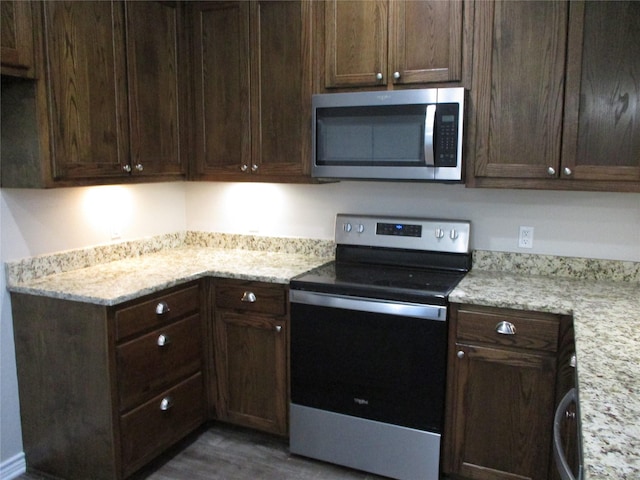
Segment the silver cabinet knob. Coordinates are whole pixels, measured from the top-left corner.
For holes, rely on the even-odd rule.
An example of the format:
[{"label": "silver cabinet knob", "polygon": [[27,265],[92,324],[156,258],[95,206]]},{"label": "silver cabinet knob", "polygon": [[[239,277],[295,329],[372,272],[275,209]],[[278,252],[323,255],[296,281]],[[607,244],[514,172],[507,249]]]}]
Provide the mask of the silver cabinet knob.
[{"label": "silver cabinet knob", "polygon": [[161,315],[168,313],[170,309],[168,305],[165,301],[160,301],[157,305],[155,309],[156,314]]},{"label": "silver cabinet knob", "polygon": [[257,172],[257,171],[259,167],[257,164],[252,164],[251,171],[253,172]]},{"label": "silver cabinet knob", "polygon": [[547,172],[550,175],[555,175],[556,171],[553,167],[548,167]]},{"label": "silver cabinet knob", "polygon": [[169,396],[167,396],[162,399],[160,403],[160,410],[162,411],[166,411],[170,409],[173,405],[173,399]]},{"label": "silver cabinet knob", "polygon": [[277,325],[275,328],[276,333],[280,333],[282,331],[282,327],[281,325]]},{"label": "silver cabinet knob", "polygon": [[376,74],[376,78],[379,82],[380,81],[383,79],[383,74],[379,72]]},{"label": "silver cabinet knob", "polygon": [[135,165],[135,169],[139,172],[142,172],[144,169],[143,165],[140,163],[139,163]]},{"label": "silver cabinet knob", "polygon": [[257,302],[257,298],[256,296],[253,292],[249,291],[245,291],[241,299],[242,302],[253,303]]},{"label": "silver cabinet knob", "polygon": [[393,73],[393,78],[396,80],[400,79],[401,75],[400,72],[397,71]]},{"label": "silver cabinet knob", "polygon": [[241,171],[243,172],[247,172],[248,170],[248,166],[247,164],[243,164],[240,168]]},{"label": "silver cabinet knob", "polygon": [[168,345],[170,342],[170,340],[168,336],[163,334],[160,334],[157,339],[157,342],[156,342],[159,347],[163,347]]},{"label": "silver cabinet knob", "polygon": [[498,334],[507,335],[514,335],[516,334],[516,330],[515,325],[514,326],[511,322],[505,321],[501,321],[496,325],[495,330]]},{"label": "silver cabinet knob", "polygon": [[130,173],[132,170],[131,166],[128,164],[127,164],[122,167],[123,172]]},{"label": "silver cabinet knob", "polygon": [[464,358],[465,355],[464,351],[461,350],[457,352],[457,357],[461,359]]},{"label": "silver cabinet knob", "polygon": [[566,176],[571,176],[572,174],[572,170],[570,168],[566,167],[565,167],[563,171]]},{"label": "silver cabinet knob", "polygon": [[571,420],[575,419],[576,415],[575,411],[571,411],[567,410],[566,412],[565,410],[565,418]]}]

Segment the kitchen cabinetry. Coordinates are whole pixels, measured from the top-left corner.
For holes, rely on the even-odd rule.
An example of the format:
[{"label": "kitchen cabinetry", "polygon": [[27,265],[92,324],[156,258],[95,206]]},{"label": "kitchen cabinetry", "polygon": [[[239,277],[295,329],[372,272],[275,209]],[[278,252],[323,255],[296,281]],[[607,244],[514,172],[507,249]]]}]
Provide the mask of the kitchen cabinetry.
[{"label": "kitchen cabinetry", "polygon": [[206,411],[204,353],[206,345],[199,283],[191,283],[113,307],[13,293],[12,302],[24,448],[29,469],[60,478],[75,479],[118,479],[128,476],[204,422]]},{"label": "kitchen cabinetry", "polygon": [[257,282],[234,280],[214,280],[215,319],[214,324],[214,342],[217,383],[217,417],[221,420],[281,435],[286,435],[288,426],[288,364],[287,343],[288,327],[287,294],[284,286]]},{"label": "kitchen cabinetry", "polygon": [[195,157],[192,178],[197,180],[272,181],[292,182],[309,180],[311,102],[311,3],[303,1],[267,1],[241,2],[193,2],[190,16],[193,33],[193,67]]},{"label": "kitchen cabinetry", "polygon": [[35,78],[33,22],[31,8],[31,2],[24,1],[3,0],[0,4],[0,17],[1,21],[0,38],[0,48],[1,70],[2,75],[9,75],[27,78]]},{"label": "kitchen cabinetry", "polygon": [[449,345],[446,424],[445,423],[443,469],[446,473],[476,480],[527,478],[535,480],[548,478],[552,443],[552,428],[555,403],[557,360],[561,325],[567,319],[556,315],[452,304],[449,328]]},{"label": "kitchen cabinetry", "polygon": [[[19,107],[9,109],[7,132],[3,131],[3,141],[13,142],[14,136],[31,136],[26,149],[8,147],[3,156],[3,187],[62,186],[181,178],[186,171],[181,157],[186,89],[180,83],[185,72],[182,33],[182,7],[180,2],[75,2],[53,1],[33,5],[42,11],[43,22],[35,27],[42,30],[44,37],[44,56],[41,67],[44,73],[31,91],[27,90],[13,102]],[[19,132],[10,132],[11,124],[25,123],[20,118],[25,109],[32,112],[33,124]],[[6,97],[13,98],[8,90]]]},{"label": "kitchen cabinetry", "polygon": [[467,184],[471,186],[640,191],[640,64],[640,41],[635,34],[640,27],[640,5],[634,2],[477,2],[475,12],[474,35],[473,87],[470,97],[471,120],[469,124],[471,144],[467,157]]},{"label": "kitchen cabinetry", "polygon": [[470,21],[472,15],[471,2],[453,1],[449,2],[433,1],[353,1],[329,0],[324,3],[323,19],[321,31],[324,35],[324,89],[351,87],[382,87],[393,88],[394,86],[463,81],[463,58],[467,41],[462,42],[465,31],[464,20]]}]

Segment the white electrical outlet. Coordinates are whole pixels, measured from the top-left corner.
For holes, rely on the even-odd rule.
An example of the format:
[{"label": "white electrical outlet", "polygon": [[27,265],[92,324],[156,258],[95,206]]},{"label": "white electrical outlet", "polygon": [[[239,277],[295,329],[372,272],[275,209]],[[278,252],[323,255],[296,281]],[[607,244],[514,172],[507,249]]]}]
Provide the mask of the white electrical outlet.
[{"label": "white electrical outlet", "polygon": [[534,227],[530,226],[520,226],[519,229],[518,248],[533,248],[534,231]]},{"label": "white electrical outlet", "polygon": [[121,237],[121,230],[119,226],[115,224],[112,224],[111,227],[111,239],[113,240],[120,239]]}]

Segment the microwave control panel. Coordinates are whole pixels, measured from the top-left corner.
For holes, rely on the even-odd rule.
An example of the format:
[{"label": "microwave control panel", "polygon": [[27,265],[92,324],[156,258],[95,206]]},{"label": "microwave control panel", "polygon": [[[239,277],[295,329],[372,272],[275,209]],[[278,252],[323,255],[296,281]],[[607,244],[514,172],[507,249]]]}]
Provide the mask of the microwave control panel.
[{"label": "microwave control panel", "polygon": [[437,105],[435,123],[435,143],[434,162],[436,166],[443,167],[453,167],[457,166],[458,127],[459,111],[459,105],[454,103],[443,103]]}]

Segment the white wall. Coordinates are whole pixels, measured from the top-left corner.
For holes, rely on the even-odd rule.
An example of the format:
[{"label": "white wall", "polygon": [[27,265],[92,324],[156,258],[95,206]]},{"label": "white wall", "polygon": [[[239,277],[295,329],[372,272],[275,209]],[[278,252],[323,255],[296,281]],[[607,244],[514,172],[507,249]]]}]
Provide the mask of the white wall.
[{"label": "white wall", "polygon": [[[474,249],[640,261],[640,194],[469,189],[459,185],[365,182],[341,182],[321,185],[289,185],[221,183],[194,183],[187,187],[187,229],[196,230],[332,239],[335,213],[365,213],[466,219],[472,221],[472,243]],[[516,245],[520,225],[534,226],[534,249],[520,249]]]},{"label": "white wall", "polygon": [[[587,193],[571,192],[475,190],[456,185],[397,183],[342,182],[322,185],[291,185],[204,183],[169,183],[114,187],[101,187],[43,190],[0,190],[0,258],[2,262],[35,255],[111,242],[112,230],[118,230],[124,240],[186,230],[197,230],[327,239],[332,239],[335,213],[341,212],[462,218],[473,221],[472,242],[475,249],[551,254],[640,261],[640,194]],[[0,281],[0,478],[9,478],[1,467],[22,451],[10,303],[3,272]],[[516,245],[519,225],[534,226],[534,250],[519,250]]]}]

